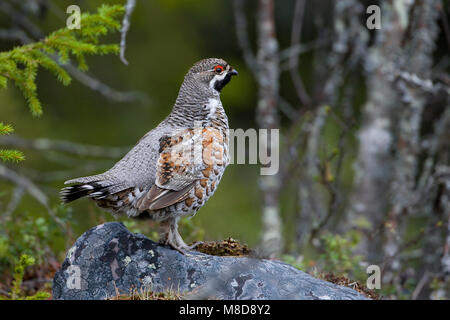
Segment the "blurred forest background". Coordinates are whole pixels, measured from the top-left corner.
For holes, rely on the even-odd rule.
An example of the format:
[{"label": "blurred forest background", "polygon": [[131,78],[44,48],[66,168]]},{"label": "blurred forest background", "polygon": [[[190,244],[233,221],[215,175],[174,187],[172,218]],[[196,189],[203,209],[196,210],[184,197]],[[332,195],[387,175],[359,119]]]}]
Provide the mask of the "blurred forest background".
[{"label": "blurred forest background", "polygon": [[[221,95],[232,128],[280,128],[280,172],[273,176],[259,176],[259,165],[230,165],[217,192],[192,220],[182,221],[181,233],[186,240],[217,240],[232,237],[259,249],[262,255],[281,259],[315,275],[334,274],[365,283],[367,265],[380,265],[382,278],[380,294],[387,299],[448,299],[450,295],[450,75],[450,2],[438,0],[360,1],[250,0],[221,1],[199,0],[137,0],[129,21],[125,55],[128,66],[115,54],[87,56],[88,71],[78,70],[76,60],[63,66],[74,80],[64,87],[50,71],[40,68],[36,79],[37,93],[44,112],[38,119],[30,113],[23,93],[12,82],[0,91],[0,122],[14,126],[14,133],[0,136],[0,149],[20,150],[26,158],[21,162],[0,161],[0,295],[8,296],[15,266],[24,253],[35,258],[35,265],[27,270],[21,288],[26,294],[50,287],[52,274],[76,238],[88,229],[113,217],[85,199],[65,207],[59,204],[58,192],[66,179],[102,172],[112,166],[138,139],[155,126],[170,112],[185,74],[193,63],[207,57],[222,57],[240,72]],[[52,32],[66,26],[66,8],[73,4],[80,6],[82,13],[95,11],[103,4],[126,4],[126,1],[88,0],[0,0],[0,52],[7,52],[15,47],[41,40]],[[155,238],[156,224],[122,219],[128,228]],[[371,5],[380,5],[381,28],[369,30],[366,23],[373,13],[365,10]],[[118,30],[103,38],[100,43],[120,43],[122,33]]]}]

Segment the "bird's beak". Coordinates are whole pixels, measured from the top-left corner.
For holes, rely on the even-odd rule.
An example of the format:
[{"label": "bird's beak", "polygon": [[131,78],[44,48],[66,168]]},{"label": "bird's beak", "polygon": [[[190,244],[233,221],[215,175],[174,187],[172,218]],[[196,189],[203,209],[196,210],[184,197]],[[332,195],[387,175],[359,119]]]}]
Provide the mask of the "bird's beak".
[{"label": "bird's beak", "polygon": [[238,75],[238,74],[237,70],[233,69],[231,69],[228,73],[232,75]]}]

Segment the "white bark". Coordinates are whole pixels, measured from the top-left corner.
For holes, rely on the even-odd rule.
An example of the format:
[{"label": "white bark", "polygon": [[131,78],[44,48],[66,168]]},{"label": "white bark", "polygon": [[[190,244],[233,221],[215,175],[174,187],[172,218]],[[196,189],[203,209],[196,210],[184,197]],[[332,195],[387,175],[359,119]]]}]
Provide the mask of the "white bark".
[{"label": "white bark", "polygon": [[[279,86],[279,75],[278,44],[275,32],[274,9],[274,5],[273,0],[260,0],[259,4],[257,25],[258,35],[257,67],[258,71],[257,76],[259,80],[257,114],[257,121],[260,128],[269,129],[279,129],[280,127],[277,111],[277,105]],[[279,174],[274,175],[260,176],[260,186],[262,197],[262,219],[263,223],[262,238],[262,250],[269,256],[275,256],[281,252],[283,243],[282,230],[282,226],[279,209],[279,201],[280,183]],[[271,154],[271,149],[270,144],[266,144],[267,154]]]}]

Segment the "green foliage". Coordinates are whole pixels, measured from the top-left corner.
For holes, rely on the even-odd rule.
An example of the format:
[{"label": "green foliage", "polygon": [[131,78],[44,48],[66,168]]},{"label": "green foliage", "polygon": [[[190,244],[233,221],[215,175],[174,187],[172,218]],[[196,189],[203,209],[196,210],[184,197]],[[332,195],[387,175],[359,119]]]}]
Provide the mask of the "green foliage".
[{"label": "green foliage", "polygon": [[[10,298],[8,299],[15,300],[42,300],[47,299],[51,296],[48,292],[39,291],[35,294],[31,296],[27,296],[23,294],[21,287],[26,268],[30,266],[35,264],[35,259],[31,256],[24,254],[20,256],[20,257],[14,269],[14,275],[11,289]],[[0,300],[7,300],[7,297],[0,296]]]},{"label": "green foliage", "polygon": [[11,127],[13,126],[8,125],[4,125],[4,124],[0,122],[0,135],[6,135],[11,133],[15,130]]},{"label": "green foliage", "polygon": [[[57,249],[63,249],[64,239],[68,235],[62,233],[60,226],[54,220],[49,217],[44,217],[41,215],[34,215],[29,213],[25,213],[20,215],[16,215],[14,219],[9,220],[2,222],[2,233],[0,233],[0,273],[8,272],[16,263],[15,259],[22,254],[33,256],[38,264],[44,263],[50,254]],[[71,208],[66,208],[61,205],[56,210],[56,214],[59,219],[63,221],[70,220],[71,214]],[[58,248],[58,244],[63,247]]]},{"label": "green foliage", "polygon": [[304,271],[307,269],[304,263],[302,256],[296,258],[295,256],[287,254],[283,254],[285,255],[282,255],[281,260],[282,261],[293,266],[298,269]]},{"label": "green foliage", "polygon": [[23,279],[24,274],[27,267],[32,265],[36,263],[34,258],[27,255],[23,254],[20,258],[18,263],[16,265],[14,271],[14,278],[11,291],[11,299],[15,300],[16,299],[20,296],[21,288],[21,286]]},{"label": "green foliage", "polygon": [[[0,159],[3,161],[17,162],[21,161],[25,159],[23,153],[19,151],[15,150],[8,150],[0,149]],[[0,123],[0,135],[6,135],[11,134],[14,130],[11,125],[6,124],[6,125],[1,122]]]},{"label": "green foliage", "polygon": [[6,150],[2,149],[1,151],[0,149],[0,159],[3,161],[16,162],[23,161],[25,158],[22,152],[17,150]]},{"label": "green foliage", "polygon": [[[49,70],[64,85],[69,85],[72,79],[60,64],[68,63],[72,57],[77,61],[79,70],[86,71],[88,67],[85,55],[102,55],[112,53],[118,53],[119,49],[117,44],[99,44],[100,37],[108,34],[109,32],[119,30],[121,26],[118,18],[124,11],[123,6],[118,5],[112,6],[102,5],[96,14],[84,13],[81,17],[81,29],[71,29],[65,28],[55,31],[41,41],[17,47],[9,51],[0,52],[0,88],[7,88],[9,79],[19,88],[24,96],[33,115],[38,116],[42,114],[42,107],[37,95],[36,77],[40,67]],[[22,152],[15,150],[0,150],[0,160],[4,161],[17,162],[24,160],[25,158]],[[14,132],[11,126],[0,123],[0,136]],[[53,58],[59,57],[59,63]]]},{"label": "green foliage", "polygon": [[0,87],[5,88],[10,79],[21,90],[28,103],[30,109],[33,115],[38,116],[42,114],[42,107],[37,95],[36,77],[39,67],[46,69],[53,73],[64,86],[70,84],[71,77],[51,56],[57,55],[61,64],[67,63],[72,56],[78,63],[78,67],[82,70],[88,70],[85,58],[86,55],[116,53],[120,50],[116,44],[99,44],[100,37],[105,35],[112,31],[119,30],[121,25],[117,18],[125,10],[119,5],[112,6],[102,5],[96,14],[84,13],[81,17],[81,29],[71,29],[65,28],[55,31],[41,41],[17,47],[9,51],[0,53]]},{"label": "green foliage", "polygon": [[360,234],[355,231],[350,231],[342,236],[337,234],[327,233],[320,238],[324,252],[320,257],[324,264],[324,271],[340,275],[351,275],[357,279],[365,279],[366,275],[360,264],[362,257],[358,255],[354,255],[353,252],[360,240]]},{"label": "green foliage", "polygon": [[[31,300],[40,300],[49,298],[49,294],[43,291],[39,291],[32,295],[27,295],[21,290],[21,286],[26,268],[32,265],[37,264],[42,271],[42,266],[48,265],[49,261],[54,261],[63,258],[56,256],[55,252],[64,253],[65,246],[64,245],[65,240],[72,241],[69,230],[64,233],[54,219],[40,215],[35,215],[28,213],[17,215],[12,219],[7,219],[2,222],[2,229],[0,233],[0,273],[8,279],[12,277],[12,284],[9,296],[0,296],[0,300],[8,299]],[[54,209],[55,213],[60,220],[64,222],[71,219],[71,210],[62,206],[62,205]]]},{"label": "green foliage", "polygon": [[179,223],[179,228],[182,232],[183,238],[186,242],[187,243],[202,241],[204,240],[205,230],[198,225],[198,220],[196,223],[195,219],[187,218],[183,219],[181,219]]}]

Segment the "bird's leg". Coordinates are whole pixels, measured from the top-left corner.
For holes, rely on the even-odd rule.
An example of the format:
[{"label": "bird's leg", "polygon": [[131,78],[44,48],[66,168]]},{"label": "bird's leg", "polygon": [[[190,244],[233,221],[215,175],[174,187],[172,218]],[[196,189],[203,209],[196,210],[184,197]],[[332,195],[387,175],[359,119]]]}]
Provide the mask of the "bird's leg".
[{"label": "bird's leg", "polygon": [[170,221],[168,220],[164,220],[159,223],[159,243],[164,245],[168,244],[169,235],[170,231]]},{"label": "bird's leg", "polygon": [[183,240],[181,236],[178,231],[178,226],[176,222],[175,224],[175,230],[173,231],[173,235],[175,239],[175,242],[179,244],[186,250],[192,250],[199,245],[203,243],[201,241],[193,243],[192,245],[187,245]]},{"label": "bird's leg", "polygon": [[196,242],[191,245],[187,245],[183,240],[181,236],[178,231],[178,220],[181,218],[177,217],[175,220],[173,234],[176,243],[180,244],[186,250],[192,250],[198,246],[199,245],[204,243],[201,241]]},{"label": "bird's leg", "polygon": [[160,242],[171,247],[176,250],[183,254],[187,251],[194,249],[201,242],[194,243],[193,245],[189,246],[185,243],[178,231],[178,223],[179,217],[174,218],[170,218],[165,220],[160,223]]}]

